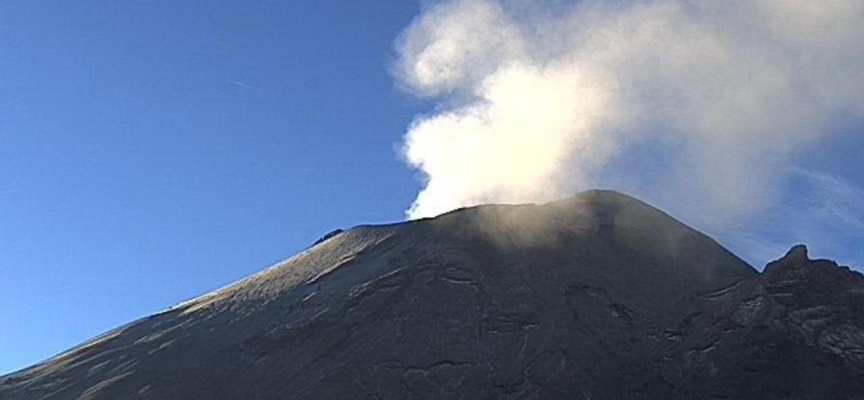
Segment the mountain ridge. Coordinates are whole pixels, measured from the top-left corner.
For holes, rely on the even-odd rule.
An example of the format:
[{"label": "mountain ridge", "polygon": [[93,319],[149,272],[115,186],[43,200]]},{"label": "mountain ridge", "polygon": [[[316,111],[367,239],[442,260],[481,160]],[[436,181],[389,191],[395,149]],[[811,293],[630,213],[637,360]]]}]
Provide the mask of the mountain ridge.
[{"label": "mountain ridge", "polygon": [[[806,248],[797,247],[760,273],[714,240],[637,199],[612,191],[587,191],[565,200],[539,205],[487,205],[455,210],[439,217],[381,226],[359,226],[326,237],[301,253],[238,282],[124,326],[40,364],[0,378],[0,399],[207,398],[579,398],[684,398],[722,396],[774,399],[774,383],[762,380],[791,364],[813,372],[818,381],[779,375],[799,398],[827,393],[850,399],[864,392],[856,383],[864,364],[864,322],[858,319],[864,286],[860,275],[826,261],[807,259]],[[803,359],[788,361],[787,354],[799,354]]]}]

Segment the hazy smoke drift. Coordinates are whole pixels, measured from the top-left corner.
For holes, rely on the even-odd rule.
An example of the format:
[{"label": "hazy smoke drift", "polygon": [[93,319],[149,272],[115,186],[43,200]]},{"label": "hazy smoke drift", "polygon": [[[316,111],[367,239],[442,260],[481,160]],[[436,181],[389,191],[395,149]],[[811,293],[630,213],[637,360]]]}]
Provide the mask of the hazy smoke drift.
[{"label": "hazy smoke drift", "polygon": [[720,217],[740,216],[766,206],[788,159],[803,147],[824,137],[838,117],[859,118],[864,111],[864,1],[750,0],[714,2],[671,0],[616,2],[586,1],[567,6],[548,0],[456,0],[430,4],[396,42],[398,57],[392,70],[402,86],[415,95],[436,100],[439,106],[430,114],[417,117],[403,140],[404,159],[429,179],[408,213],[412,218],[436,215],[457,207],[487,202],[534,202],[551,200],[594,185],[617,159],[649,145],[662,150],[651,154],[670,160],[661,175],[643,178],[638,170],[627,171],[629,181],[640,181],[643,190],[655,184],[684,195],[698,193]]}]

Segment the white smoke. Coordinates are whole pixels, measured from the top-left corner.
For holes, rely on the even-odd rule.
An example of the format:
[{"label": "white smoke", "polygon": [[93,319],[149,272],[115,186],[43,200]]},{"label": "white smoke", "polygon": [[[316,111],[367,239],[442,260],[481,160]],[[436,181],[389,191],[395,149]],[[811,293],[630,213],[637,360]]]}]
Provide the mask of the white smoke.
[{"label": "white smoke", "polygon": [[[456,0],[430,3],[397,41],[393,72],[401,86],[414,95],[437,102],[434,112],[417,117],[404,137],[403,158],[426,177],[425,186],[408,212],[410,218],[433,216],[458,207],[486,203],[540,202],[559,198],[596,185],[627,182],[625,190],[652,194],[652,187],[662,187],[665,198],[700,198],[717,220],[730,220],[759,211],[772,203],[786,164],[796,153],[826,137],[837,117],[862,117],[864,107],[864,1],[742,0],[716,2],[673,0],[635,1],[583,1],[571,6],[540,0]],[[609,172],[624,157],[643,157],[656,156],[657,174],[625,168]]]}]

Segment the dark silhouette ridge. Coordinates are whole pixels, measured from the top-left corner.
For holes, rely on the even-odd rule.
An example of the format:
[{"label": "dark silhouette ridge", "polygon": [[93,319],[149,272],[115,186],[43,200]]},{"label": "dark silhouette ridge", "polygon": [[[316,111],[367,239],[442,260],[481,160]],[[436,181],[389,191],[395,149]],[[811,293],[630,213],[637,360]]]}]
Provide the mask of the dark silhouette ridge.
[{"label": "dark silhouette ridge", "polygon": [[435,218],[384,226],[360,226],[328,236],[309,249],[280,264],[230,286],[120,328],[36,366],[0,378],[0,399],[437,399],[683,399],[706,398],[777,399],[864,399],[864,276],[827,260],[809,260],[805,246],[795,246],[786,256],[769,264],[762,274],[706,236],[641,201],[613,191],[590,191],[546,205],[488,205],[457,210]]},{"label": "dark silhouette ridge", "polygon": [[320,238],[315,241],[312,245],[312,247],[321,243],[331,238],[344,232],[344,230],[340,228],[338,228],[334,230],[329,232]]}]

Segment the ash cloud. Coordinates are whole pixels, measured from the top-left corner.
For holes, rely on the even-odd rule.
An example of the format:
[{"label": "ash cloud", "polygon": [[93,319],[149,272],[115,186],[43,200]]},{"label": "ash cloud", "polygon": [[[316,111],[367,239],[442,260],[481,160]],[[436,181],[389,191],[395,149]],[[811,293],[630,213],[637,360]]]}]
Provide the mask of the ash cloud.
[{"label": "ash cloud", "polygon": [[[425,185],[406,214],[411,218],[433,216],[463,206],[490,203],[547,202],[593,186],[611,185],[652,198],[660,198],[674,209],[682,199],[699,199],[717,225],[762,211],[776,200],[786,169],[796,153],[827,138],[834,120],[864,115],[864,3],[851,1],[786,1],[764,0],[715,2],[668,0],[607,2],[583,1],[571,6],[553,1],[454,0],[429,3],[398,39],[392,72],[403,90],[435,104],[432,112],[416,117],[404,137],[401,152],[407,164],[421,172]],[[630,158],[641,158],[657,168],[651,175],[641,168],[619,168]]]}]

